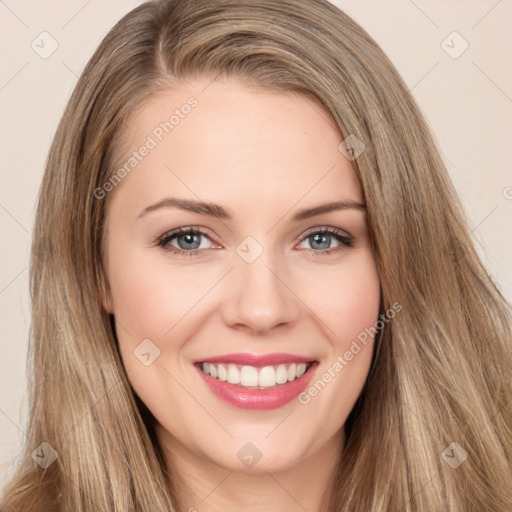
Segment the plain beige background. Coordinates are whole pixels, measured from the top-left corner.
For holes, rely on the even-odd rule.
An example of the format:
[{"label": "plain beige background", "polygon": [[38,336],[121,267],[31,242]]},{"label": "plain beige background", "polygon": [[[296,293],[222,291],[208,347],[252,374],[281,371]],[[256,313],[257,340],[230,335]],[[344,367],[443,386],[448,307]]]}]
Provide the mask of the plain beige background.
[{"label": "plain beige background", "polygon": [[[335,4],[342,8],[370,33],[393,61],[426,115],[467,212],[473,235],[488,268],[506,297],[512,299],[510,222],[512,210],[511,142],[512,138],[512,75],[510,64],[512,5],[511,0],[394,0],[336,0]],[[0,488],[8,478],[25,437],[27,406],[25,367],[30,310],[28,292],[28,254],[37,193],[50,143],[67,100],[85,63],[108,30],[119,18],[141,2],[133,0],[76,0],[46,1],[0,0],[1,66],[0,76],[1,146],[0,230],[2,242],[0,265],[1,354],[0,367]]]}]

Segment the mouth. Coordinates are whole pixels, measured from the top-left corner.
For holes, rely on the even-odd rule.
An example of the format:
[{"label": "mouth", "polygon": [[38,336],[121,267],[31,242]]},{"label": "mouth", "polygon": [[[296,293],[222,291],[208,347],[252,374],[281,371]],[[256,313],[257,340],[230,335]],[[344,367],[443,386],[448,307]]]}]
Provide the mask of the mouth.
[{"label": "mouth", "polygon": [[211,359],[207,361],[196,361],[194,364],[202,380],[215,395],[232,406],[243,409],[264,410],[279,408],[296,398],[309,384],[319,363],[315,360],[305,360],[305,358],[297,358],[294,360],[264,365],[260,363],[246,364],[222,361]]}]

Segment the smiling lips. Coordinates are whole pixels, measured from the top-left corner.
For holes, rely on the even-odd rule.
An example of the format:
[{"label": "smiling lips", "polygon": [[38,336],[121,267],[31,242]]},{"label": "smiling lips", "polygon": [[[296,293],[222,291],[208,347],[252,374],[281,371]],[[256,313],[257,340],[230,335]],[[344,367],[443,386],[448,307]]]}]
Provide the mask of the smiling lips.
[{"label": "smiling lips", "polygon": [[219,397],[230,404],[243,409],[271,409],[283,406],[302,392],[310,381],[312,374],[318,363],[310,358],[288,354],[277,354],[259,355],[239,353],[211,358],[195,362],[195,366],[210,389]]}]

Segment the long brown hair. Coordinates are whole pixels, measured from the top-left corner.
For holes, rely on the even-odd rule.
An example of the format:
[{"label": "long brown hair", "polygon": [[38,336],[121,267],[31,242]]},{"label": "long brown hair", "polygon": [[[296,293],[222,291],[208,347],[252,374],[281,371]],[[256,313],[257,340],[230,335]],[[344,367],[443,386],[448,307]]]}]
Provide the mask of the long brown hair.
[{"label": "long brown hair", "polygon": [[[344,137],[354,134],[367,148],[354,162],[366,198],[368,221],[381,283],[383,310],[398,301],[404,309],[381,331],[365,388],[347,422],[347,441],[328,496],[329,511],[478,511],[511,512],[512,415],[510,310],[476,254],[463,213],[427,125],[405,84],[373,39],[347,15],[325,0],[158,0],[140,5],[120,20],[106,36],[83,71],[59,125],[50,150],[38,202],[30,276],[32,311],[30,346],[32,380],[30,421],[25,451],[18,470],[4,492],[1,507],[12,511],[136,512],[173,511],[179,508],[176,491],[180,476],[164,463],[145,406],[134,396],[117,350],[115,329],[101,302],[108,287],[102,260],[103,232],[108,196],[101,200],[94,194],[113,174],[112,149],[128,115],[147,98],[180,80],[197,76],[232,76],[261,87],[314,95],[331,113]],[[30,456],[41,442],[47,442],[59,457],[44,470]],[[448,464],[456,453],[461,465]]]}]

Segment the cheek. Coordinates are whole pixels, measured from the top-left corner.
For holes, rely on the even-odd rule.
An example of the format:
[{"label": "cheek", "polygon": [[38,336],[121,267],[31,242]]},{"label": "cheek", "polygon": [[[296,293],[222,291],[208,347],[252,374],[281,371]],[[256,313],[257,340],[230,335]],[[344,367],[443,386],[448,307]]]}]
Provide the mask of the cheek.
[{"label": "cheek", "polygon": [[179,397],[183,394],[180,387],[166,370],[174,374],[176,356],[193,333],[190,322],[195,310],[200,311],[198,300],[212,287],[205,279],[199,278],[196,270],[171,265],[165,257],[155,258],[152,251],[125,248],[122,252],[122,257],[117,258],[114,250],[110,252],[109,271],[108,275],[112,298],[120,354],[132,385],[141,399],[155,415],[162,411],[162,404],[167,404],[170,397]]},{"label": "cheek", "polygon": [[380,283],[373,255],[368,248],[349,255],[339,264],[329,265],[315,265],[314,270],[301,269],[302,278],[295,281],[301,285],[297,289],[297,294],[318,319],[319,324],[323,326],[325,335],[330,341],[333,348],[341,350],[369,326],[373,326],[378,319],[380,300]]},{"label": "cheek", "polygon": [[367,328],[374,325],[378,318],[380,301],[380,284],[375,266],[372,259],[365,262],[361,261],[361,264],[356,266],[342,278],[337,281],[333,279],[334,285],[338,288],[338,293],[334,300],[330,310],[335,326],[337,344],[346,345],[347,340],[354,339]]},{"label": "cheek", "polygon": [[329,349],[317,370],[315,377],[311,384],[299,398],[299,402],[316,417],[324,417],[326,433],[334,433],[345,421],[362,390],[367,378],[373,355],[375,327],[379,317],[380,295],[380,283],[372,251],[359,251],[353,258],[347,258],[344,265],[326,267],[320,272],[306,280],[302,289],[305,297],[306,290],[310,290],[308,306],[318,315],[326,338],[329,342]]},{"label": "cheek", "polygon": [[205,280],[198,277],[198,273],[191,269],[181,269],[177,266],[171,266],[161,257],[158,262],[141,252],[134,251],[130,254],[125,254],[118,264],[112,265],[109,277],[115,312],[116,320],[129,332],[135,337],[162,338],[187,314],[211,286]]}]

